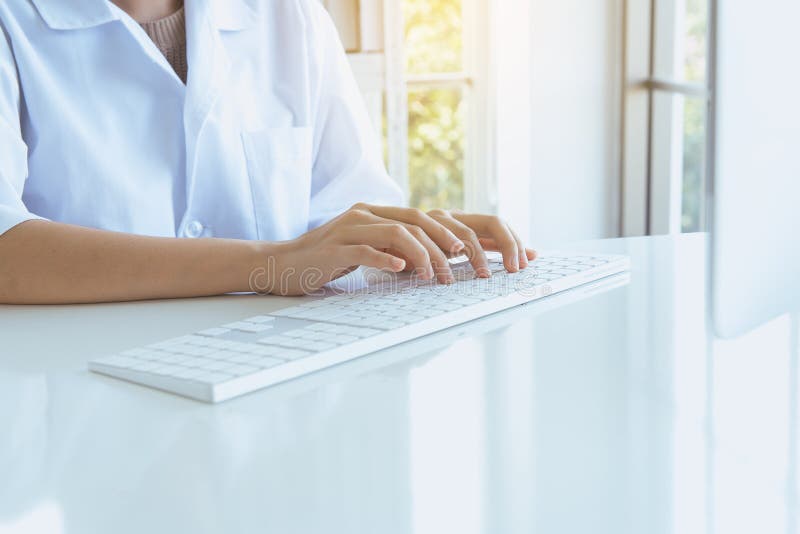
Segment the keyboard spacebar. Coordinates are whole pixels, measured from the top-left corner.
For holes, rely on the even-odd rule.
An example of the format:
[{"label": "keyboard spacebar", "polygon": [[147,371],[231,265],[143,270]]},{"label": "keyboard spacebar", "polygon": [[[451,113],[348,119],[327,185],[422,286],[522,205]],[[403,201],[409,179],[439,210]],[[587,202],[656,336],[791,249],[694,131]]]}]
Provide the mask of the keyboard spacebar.
[{"label": "keyboard spacebar", "polygon": [[353,312],[350,310],[333,307],[311,308],[305,308],[298,306],[296,307],[288,308],[271,313],[270,315],[300,319],[324,321],[328,319]]},{"label": "keyboard spacebar", "polygon": [[436,315],[447,313],[443,310],[427,310],[427,313],[411,313],[401,316],[395,316],[391,317],[366,313],[360,313],[352,309],[348,310],[335,309],[329,310],[314,308],[301,313],[294,313],[289,317],[340,325],[375,328],[383,330],[390,330],[418,322]]}]

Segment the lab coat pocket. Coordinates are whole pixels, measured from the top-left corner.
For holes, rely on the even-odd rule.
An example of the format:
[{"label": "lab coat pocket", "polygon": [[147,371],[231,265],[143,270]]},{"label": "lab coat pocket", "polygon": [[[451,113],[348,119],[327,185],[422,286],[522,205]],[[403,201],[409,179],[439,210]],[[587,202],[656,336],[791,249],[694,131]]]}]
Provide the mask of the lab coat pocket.
[{"label": "lab coat pocket", "polygon": [[264,240],[282,240],[294,238],[307,230],[308,222],[312,168],[312,135],[311,128],[268,128],[256,131],[243,131],[242,138],[253,199],[258,238]]}]

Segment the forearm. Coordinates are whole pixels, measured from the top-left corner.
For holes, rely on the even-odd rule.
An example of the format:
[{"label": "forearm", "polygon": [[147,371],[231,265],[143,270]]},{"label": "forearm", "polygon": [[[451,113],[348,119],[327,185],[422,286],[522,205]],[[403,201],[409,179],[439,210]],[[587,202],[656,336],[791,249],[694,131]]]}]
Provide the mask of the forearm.
[{"label": "forearm", "polygon": [[0,303],[19,304],[54,304],[100,302],[205,296],[250,290],[250,274],[265,264],[271,247],[267,243],[220,239],[201,239],[197,240],[149,237],[97,230],[46,221],[27,221],[0,236]]}]

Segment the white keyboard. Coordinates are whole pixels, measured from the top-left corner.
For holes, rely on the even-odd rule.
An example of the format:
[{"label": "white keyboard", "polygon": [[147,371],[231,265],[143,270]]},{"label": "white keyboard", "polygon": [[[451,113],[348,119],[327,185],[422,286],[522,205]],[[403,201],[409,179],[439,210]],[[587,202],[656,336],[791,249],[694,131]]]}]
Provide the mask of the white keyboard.
[{"label": "white keyboard", "polygon": [[514,274],[506,273],[497,255],[490,256],[491,278],[476,278],[467,261],[453,265],[456,282],[450,286],[406,279],[372,285],[352,292],[338,293],[329,288],[327,296],[299,298],[296,306],[226,324],[90,361],[89,370],[208,402],[219,402],[350,360],[428,334],[628,270],[630,261],[626,256],[553,254],[540,257],[529,268]]}]

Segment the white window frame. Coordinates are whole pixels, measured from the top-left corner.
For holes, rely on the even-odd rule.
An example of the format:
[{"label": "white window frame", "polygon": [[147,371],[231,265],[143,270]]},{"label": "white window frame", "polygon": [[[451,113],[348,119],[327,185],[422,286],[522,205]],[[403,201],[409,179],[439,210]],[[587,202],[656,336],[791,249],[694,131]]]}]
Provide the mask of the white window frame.
[{"label": "white window frame", "polygon": [[[673,65],[673,72],[679,71],[675,62],[683,60],[682,47],[684,35],[685,0],[626,0],[624,5],[625,37],[623,64],[623,82],[625,89],[622,121],[623,125],[621,215],[621,234],[627,236],[681,233],[682,212],[683,160],[683,99],[673,97],[703,98],[708,106],[711,95],[707,84],[686,82],[674,77],[664,79],[657,75],[657,65]],[[701,227],[705,227],[705,221],[701,219]]]}]

